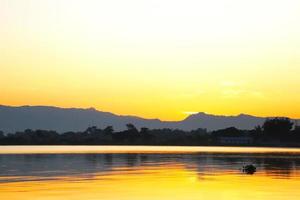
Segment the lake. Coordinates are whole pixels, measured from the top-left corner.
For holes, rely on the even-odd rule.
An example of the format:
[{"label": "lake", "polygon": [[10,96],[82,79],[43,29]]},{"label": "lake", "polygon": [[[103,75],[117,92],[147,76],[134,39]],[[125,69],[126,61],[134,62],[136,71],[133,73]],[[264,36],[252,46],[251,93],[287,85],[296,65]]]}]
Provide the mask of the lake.
[{"label": "lake", "polygon": [[[232,200],[284,200],[300,199],[300,149],[294,148],[205,147],[118,146],[0,146],[0,197],[4,200],[110,200],[219,200],[225,199]],[[241,172],[242,165],[253,164],[257,167],[257,172],[252,175],[245,174]]]}]

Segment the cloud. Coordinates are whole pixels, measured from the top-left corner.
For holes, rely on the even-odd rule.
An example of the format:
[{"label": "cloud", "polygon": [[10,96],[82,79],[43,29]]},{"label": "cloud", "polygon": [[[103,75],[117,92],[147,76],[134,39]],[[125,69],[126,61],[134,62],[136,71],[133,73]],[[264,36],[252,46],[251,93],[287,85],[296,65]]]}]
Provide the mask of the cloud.
[{"label": "cloud", "polygon": [[205,90],[198,90],[194,92],[189,92],[181,93],[180,96],[184,98],[192,98],[201,96],[207,93],[206,92]]},{"label": "cloud", "polygon": [[226,98],[235,98],[240,96],[246,92],[244,90],[236,89],[226,89],[222,91],[222,96]]},{"label": "cloud", "polygon": [[250,95],[256,98],[262,98],[260,99],[265,98],[266,98],[266,96],[263,92],[257,91],[249,91],[249,95]]},{"label": "cloud", "polygon": [[241,97],[254,98],[264,98],[266,97],[264,93],[260,91],[253,89],[250,87],[246,87],[248,86],[244,83],[246,82],[240,82],[228,80],[226,80],[220,82],[221,90],[221,96],[224,98],[237,98]]},{"label": "cloud", "polygon": [[248,89],[225,89],[221,91],[221,94],[223,98],[234,98],[245,97],[250,98],[261,99],[266,98],[265,94],[262,92],[254,90]]},{"label": "cloud", "polygon": [[238,82],[225,80],[225,81],[220,82],[220,85],[223,87],[234,87],[240,85]]}]

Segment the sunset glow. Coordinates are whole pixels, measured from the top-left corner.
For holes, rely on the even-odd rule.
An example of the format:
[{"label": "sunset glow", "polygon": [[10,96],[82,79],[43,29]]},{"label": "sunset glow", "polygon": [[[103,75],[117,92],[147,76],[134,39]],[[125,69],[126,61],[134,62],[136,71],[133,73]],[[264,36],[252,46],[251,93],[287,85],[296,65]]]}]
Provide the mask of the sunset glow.
[{"label": "sunset glow", "polygon": [[232,0],[214,0],[210,1],[194,0],[156,0],[152,1],[136,0],[113,0],[107,1],[85,0],[0,0],[0,83],[1,99],[0,104],[9,105],[49,105],[65,107],[94,107],[100,110],[113,112],[118,114],[135,115],[148,118],[159,118],[165,120],[177,120],[185,118],[189,114],[202,111],[208,113],[228,115],[244,113],[260,116],[284,116],[300,118],[300,8],[300,0],[254,0],[250,1]]}]

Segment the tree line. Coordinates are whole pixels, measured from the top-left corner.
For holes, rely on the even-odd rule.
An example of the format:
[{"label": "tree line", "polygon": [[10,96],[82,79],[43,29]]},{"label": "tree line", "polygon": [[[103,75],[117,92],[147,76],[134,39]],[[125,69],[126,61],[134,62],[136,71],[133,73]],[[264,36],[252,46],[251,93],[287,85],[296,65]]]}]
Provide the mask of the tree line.
[{"label": "tree line", "polygon": [[166,128],[162,129],[149,129],[145,127],[138,129],[132,124],[126,124],[126,130],[120,131],[115,131],[112,126],[107,126],[106,128],[102,129],[95,126],[89,127],[84,131],[59,133],[55,131],[43,130],[34,130],[28,129],[20,132],[5,134],[0,131],[0,145],[181,145],[193,146],[202,145],[225,145],[219,142],[219,137],[229,137],[234,138],[245,137],[249,137],[253,139],[252,143],[246,145],[265,146],[300,146],[300,128],[295,126],[291,120],[287,118],[274,118],[270,119],[267,119],[262,126],[258,126],[251,130],[242,130],[232,127],[214,131],[208,131],[205,129],[200,128],[196,130],[186,131],[175,129],[170,129]]}]

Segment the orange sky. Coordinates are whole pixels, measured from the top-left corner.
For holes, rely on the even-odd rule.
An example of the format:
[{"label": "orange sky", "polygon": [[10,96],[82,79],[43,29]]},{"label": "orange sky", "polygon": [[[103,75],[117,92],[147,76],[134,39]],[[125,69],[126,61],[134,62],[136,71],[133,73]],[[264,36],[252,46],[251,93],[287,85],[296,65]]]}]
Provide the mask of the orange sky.
[{"label": "orange sky", "polygon": [[104,1],[88,0],[0,0],[0,87],[1,95],[0,104],[11,105],[52,105],[64,107],[91,107],[120,114],[136,115],[148,118],[158,118],[166,120],[181,120],[190,113],[201,111],[211,113],[228,115],[244,113],[260,116],[272,116],[276,115],[300,118],[300,25],[300,2],[295,0],[255,0],[251,1],[233,0],[215,0],[209,1],[187,0],[156,0],[152,1],[134,0],[123,1],[119,0]]}]

